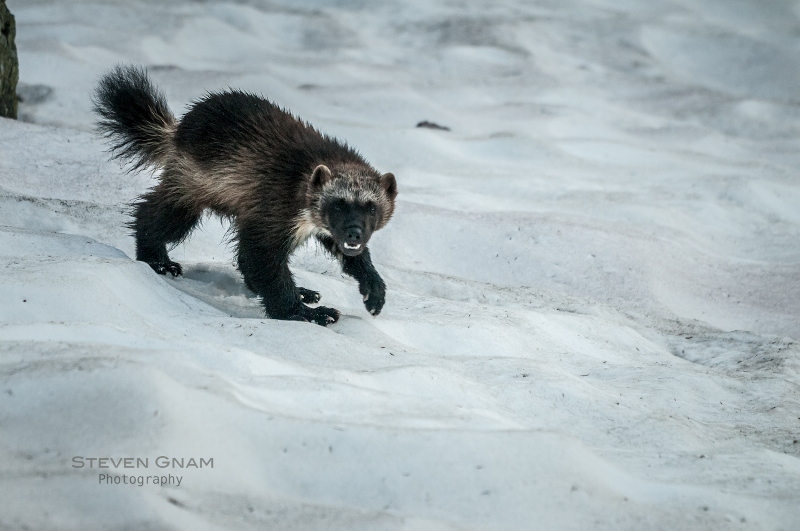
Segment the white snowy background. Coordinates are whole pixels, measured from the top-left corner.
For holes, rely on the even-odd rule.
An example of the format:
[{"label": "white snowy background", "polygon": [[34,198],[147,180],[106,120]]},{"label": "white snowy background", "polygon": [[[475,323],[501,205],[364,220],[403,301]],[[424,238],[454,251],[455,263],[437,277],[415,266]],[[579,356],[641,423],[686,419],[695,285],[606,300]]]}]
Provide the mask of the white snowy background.
[{"label": "white snowy background", "polygon": [[[392,1],[338,0],[146,1],[8,0],[17,22],[20,69],[20,121],[0,120],[0,530],[241,530],[781,529],[800,529],[800,27],[800,2],[784,0],[680,0]],[[224,240],[226,228],[213,218],[171,254],[186,268],[184,278],[163,278],[133,259],[133,240],[124,226],[129,202],[155,182],[151,174],[127,175],[93,131],[90,95],[100,75],[117,63],[145,64],[178,115],[208,91],[236,87],[260,93],[359,149],[379,170],[395,172],[401,189],[395,219],[371,241],[373,257],[388,286],[387,305],[376,319],[364,310],[356,284],[314,246],[302,249],[293,262],[298,284],[321,292],[323,303],[343,310],[342,320],[330,328],[264,319],[257,299],[245,289]],[[168,471],[183,476],[181,487],[98,486],[98,473],[130,474],[130,470],[73,469],[72,457],[150,457],[150,475],[158,455],[214,458],[214,469]],[[415,128],[422,119],[449,126],[449,131]]]}]

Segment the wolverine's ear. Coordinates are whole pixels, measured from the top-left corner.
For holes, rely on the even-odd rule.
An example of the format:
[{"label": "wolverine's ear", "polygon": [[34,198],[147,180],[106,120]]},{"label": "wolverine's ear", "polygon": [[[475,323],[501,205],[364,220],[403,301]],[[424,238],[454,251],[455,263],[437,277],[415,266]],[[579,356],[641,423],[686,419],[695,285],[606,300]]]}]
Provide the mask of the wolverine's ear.
[{"label": "wolverine's ear", "polygon": [[332,174],[330,170],[327,166],[323,165],[318,165],[314,170],[311,177],[310,184],[311,189],[319,189],[321,188],[332,179]]},{"label": "wolverine's ear", "polygon": [[394,200],[398,193],[396,180],[394,175],[391,173],[384,173],[380,179],[381,185],[386,192],[390,199],[390,200]]}]

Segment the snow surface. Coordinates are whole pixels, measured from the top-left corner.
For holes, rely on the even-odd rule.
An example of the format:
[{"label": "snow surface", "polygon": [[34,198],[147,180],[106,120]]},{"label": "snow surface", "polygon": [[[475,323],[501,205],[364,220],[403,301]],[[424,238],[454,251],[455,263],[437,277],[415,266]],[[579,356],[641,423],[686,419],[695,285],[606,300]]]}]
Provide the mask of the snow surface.
[{"label": "snow surface", "polygon": [[[19,121],[0,120],[0,529],[72,530],[109,529],[385,529],[389,530],[516,529],[800,529],[800,91],[800,5],[783,0],[550,0],[515,2],[243,0],[235,2],[8,0],[17,20],[22,102]],[[237,87],[262,93],[359,149],[377,168],[397,174],[401,193],[395,219],[371,241],[373,256],[388,285],[387,304],[377,319],[366,313],[355,284],[314,246],[302,249],[293,261],[299,285],[321,291],[323,303],[343,310],[342,320],[332,327],[267,320],[233,266],[224,226],[212,218],[172,255],[187,271],[182,279],[163,278],[133,259],[133,241],[124,227],[128,202],[154,182],[149,174],[126,175],[93,132],[89,96],[99,76],[116,63],[146,64],[177,113],[208,90]],[[98,485],[98,473],[131,474],[131,470],[72,469],[72,456],[150,458],[150,468],[133,474],[160,474],[152,462],[158,455],[214,459],[214,469],[168,469],[183,476],[181,486]],[[424,119],[450,127],[450,132],[413,127]]]}]

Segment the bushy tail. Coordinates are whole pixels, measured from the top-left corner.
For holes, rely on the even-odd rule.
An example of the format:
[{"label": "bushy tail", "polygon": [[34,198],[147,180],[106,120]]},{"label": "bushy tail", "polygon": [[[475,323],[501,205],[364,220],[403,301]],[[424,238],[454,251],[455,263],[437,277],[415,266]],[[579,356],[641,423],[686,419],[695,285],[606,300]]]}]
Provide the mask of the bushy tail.
[{"label": "bushy tail", "polygon": [[94,111],[99,114],[98,128],[110,141],[114,157],[132,162],[134,170],[149,165],[157,165],[164,160],[172,143],[171,138],[175,128],[175,119],[168,107],[164,95],[150,82],[144,69],[136,66],[117,66],[101,79],[93,97]]}]

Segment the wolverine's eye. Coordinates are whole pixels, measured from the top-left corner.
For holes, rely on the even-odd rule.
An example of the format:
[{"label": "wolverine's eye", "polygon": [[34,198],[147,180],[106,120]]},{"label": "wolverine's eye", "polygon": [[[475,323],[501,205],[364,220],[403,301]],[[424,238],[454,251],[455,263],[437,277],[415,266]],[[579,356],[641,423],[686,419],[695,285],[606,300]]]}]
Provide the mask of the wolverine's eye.
[{"label": "wolverine's eye", "polygon": [[369,213],[373,215],[376,214],[377,209],[376,206],[377,205],[371,204],[369,206]]}]

